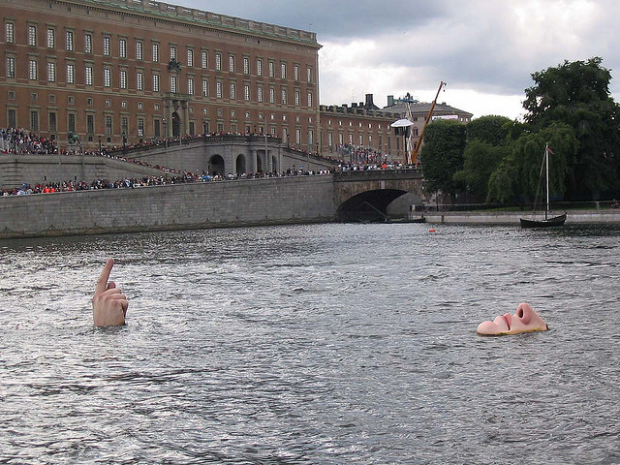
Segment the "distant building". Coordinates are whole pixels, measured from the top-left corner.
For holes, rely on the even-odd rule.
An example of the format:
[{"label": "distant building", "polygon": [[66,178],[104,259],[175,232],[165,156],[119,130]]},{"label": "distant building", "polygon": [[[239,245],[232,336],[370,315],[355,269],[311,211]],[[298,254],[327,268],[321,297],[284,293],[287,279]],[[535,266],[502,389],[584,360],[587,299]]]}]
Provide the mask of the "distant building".
[{"label": "distant building", "polygon": [[[392,96],[388,96],[387,106],[380,108],[375,105],[373,95],[367,94],[364,102],[354,103],[350,105],[330,106],[321,105],[320,109],[321,121],[321,142],[323,153],[329,153],[347,155],[350,151],[348,146],[359,147],[381,152],[390,160],[404,161],[404,139],[395,135],[394,129],[390,127],[391,123],[407,116],[407,104],[405,99],[396,99]],[[433,119],[439,118],[456,120],[465,124],[472,120],[473,114],[450,106],[445,103],[437,103],[433,111]],[[428,103],[412,102],[411,107],[413,127],[411,127],[414,143],[416,143],[432,104]],[[409,152],[413,147],[406,147]]]},{"label": "distant building", "polygon": [[399,115],[380,110],[374,103],[372,94],[367,94],[364,102],[334,106],[327,106],[321,105],[320,109],[321,127],[321,146],[322,154],[329,154],[353,161],[366,161],[358,159],[360,151],[365,151],[372,153],[388,154],[389,161],[398,159],[398,139],[390,125]]},{"label": "distant building", "polygon": [[[441,103],[437,102],[433,111],[433,119],[448,119],[460,121],[465,124],[471,121],[473,114],[453,107],[446,104],[445,102]],[[432,103],[423,103],[415,101],[411,105],[412,113],[414,118],[413,122],[420,121],[423,123],[431,107]],[[387,99],[387,106],[381,110],[404,115],[406,111],[407,102],[403,99],[396,99],[390,95]]]}]

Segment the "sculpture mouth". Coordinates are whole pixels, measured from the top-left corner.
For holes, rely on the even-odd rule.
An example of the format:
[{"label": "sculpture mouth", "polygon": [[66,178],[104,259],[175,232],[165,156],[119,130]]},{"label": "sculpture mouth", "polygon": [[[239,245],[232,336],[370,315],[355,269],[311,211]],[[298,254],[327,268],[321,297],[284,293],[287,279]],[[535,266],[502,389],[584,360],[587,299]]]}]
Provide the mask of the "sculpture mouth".
[{"label": "sculpture mouth", "polygon": [[502,316],[502,317],[504,320],[509,331],[511,329],[510,318],[505,315]]}]

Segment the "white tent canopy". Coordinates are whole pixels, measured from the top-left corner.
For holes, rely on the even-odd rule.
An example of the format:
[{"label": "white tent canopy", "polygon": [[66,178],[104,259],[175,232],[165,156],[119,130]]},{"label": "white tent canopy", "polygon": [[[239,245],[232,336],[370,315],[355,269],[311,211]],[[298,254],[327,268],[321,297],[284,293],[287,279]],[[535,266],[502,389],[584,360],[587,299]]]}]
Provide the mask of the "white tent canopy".
[{"label": "white tent canopy", "polygon": [[403,127],[408,127],[414,125],[412,124],[414,123],[407,119],[400,119],[389,125],[394,128]]}]

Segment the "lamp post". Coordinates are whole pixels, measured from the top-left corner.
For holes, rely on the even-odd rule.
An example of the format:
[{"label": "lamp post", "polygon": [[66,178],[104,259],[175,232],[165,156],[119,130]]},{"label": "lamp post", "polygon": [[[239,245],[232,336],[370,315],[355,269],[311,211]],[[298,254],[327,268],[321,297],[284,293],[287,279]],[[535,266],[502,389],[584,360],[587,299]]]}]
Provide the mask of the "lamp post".
[{"label": "lamp post", "polygon": [[265,145],[265,169],[264,167],[266,173],[270,171],[270,167],[268,151],[268,144],[267,133],[266,130],[264,135]]},{"label": "lamp post", "polygon": [[[181,131],[182,124],[180,120],[179,123],[179,150],[180,168],[183,173],[184,171],[183,157],[182,138],[182,129]],[[184,177],[184,172],[183,175]]]},{"label": "lamp post", "polygon": [[163,132],[165,143],[165,163],[167,169],[168,167],[168,147],[167,128],[167,121],[164,117],[162,121],[163,125]]},{"label": "lamp post", "polygon": [[310,132],[308,132],[307,137],[308,142],[307,161],[307,170],[310,175],[310,154],[312,147],[312,142],[310,136]]}]

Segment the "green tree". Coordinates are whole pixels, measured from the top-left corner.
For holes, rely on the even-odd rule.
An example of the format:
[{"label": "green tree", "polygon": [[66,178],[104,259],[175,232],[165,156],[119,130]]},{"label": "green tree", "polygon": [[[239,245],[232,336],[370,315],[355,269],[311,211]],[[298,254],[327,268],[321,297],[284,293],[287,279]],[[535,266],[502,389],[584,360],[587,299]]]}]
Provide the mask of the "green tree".
[{"label": "green tree", "polygon": [[508,153],[495,171],[489,176],[488,193],[487,200],[491,202],[509,203],[520,199],[529,204],[543,198],[542,181],[542,166],[544,158],[545,145],[548,143],[552,151],[550,155],[550,185],[551,195],[555,197],[561,197],[565,194],[566,186],[566,179],[570,172],[569,166],[573,163],[579,147],[579,143],[570,126],[560,123],[556,123],[538,132],[523,132],[519,138],[510,148]]},{"label": "green tree", "polygon": [[459,182],[466,187],[467,191],[472,194],[477,201],[484,201],[487,197],[488,192],[489,179],[502,161],[510,152],[509,148],[502,146],[494,146],[490,143],[475,138],[473,141],[468,143],[465,149],[463,169],[455,173],[454,180]]},{"label": "green tree", "polygon": [[567,179],[569,192],[574,196],[598,198],[601,192],[618,189],[620,146],[620,109],[610,96],[609,85],[611,78],[611,72],[603,67],[601,57],[595,57],[586,61],[566,62],[556,67],[532,74],[535,85],[526,90],[526,99],[523,105],[527,112],[525,120],[532,128],[533,132],[546,128],[555,123],[561,122],[570,126],[579,142],[579,149],[575,157],[571,160]]},{"label": "green tree", "polygon": [[455,173],[463,168],[463,154],[466,143],[465,125],[456,121],[439,119],[430,124],[426,129],[424,137],[424,143],[420,156],[427,191],[432,192],[441,190],[445,193],[452,195],[458,190],[458,183],[453,178]]},{"label": "green tree", "polygon": [[478,140],[485,142],[493,146],[500,146],[505,145],[507,136],[512,122],[509,118],[503,116],[487,115],[473,120],[467,124],[466,128],[467,140],[468,143]]},{"label": "green tree", "polygon": [[503,204],[509,204],[514,202],[517,196],[515,187],[517,175],[516,170],[516,165],[513,161],[513,157],[510,155],[504,158],[500,164],[493,173],[489,177],[487,193],[487,202],[491,203],[496,202]]},{"label": "green tree", "polygon": [[509,152],[505,145],[508,140],[509,131],[513,123],[508,117],[488,115],[476,119],[467,124],[466,129],[467,144],[464,153],[464,160],[463,169],[456,172],[453,179],[461,184],[468,192],[474,196],[475,201],[483,201],[487,198],[489,179],[492,174]]}]

